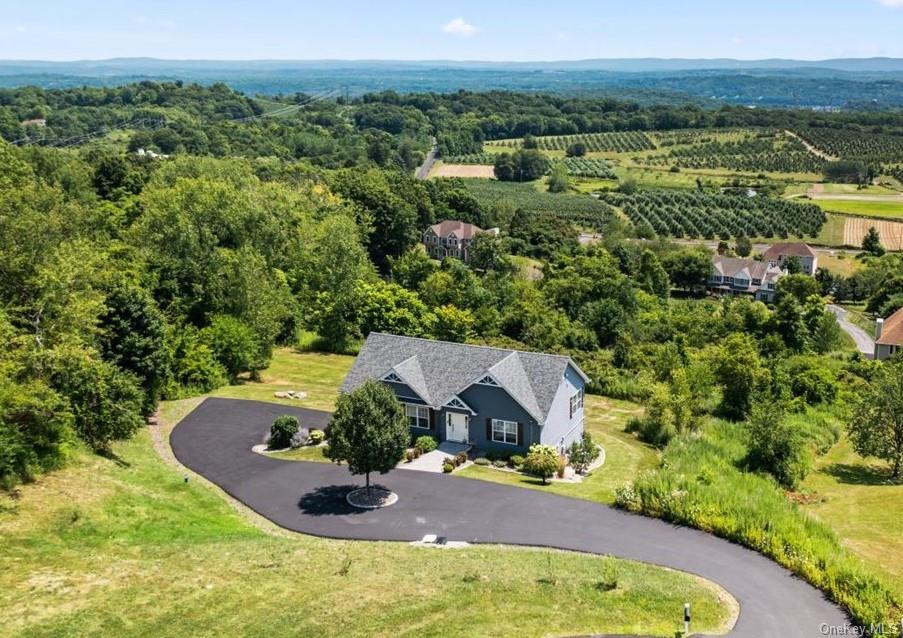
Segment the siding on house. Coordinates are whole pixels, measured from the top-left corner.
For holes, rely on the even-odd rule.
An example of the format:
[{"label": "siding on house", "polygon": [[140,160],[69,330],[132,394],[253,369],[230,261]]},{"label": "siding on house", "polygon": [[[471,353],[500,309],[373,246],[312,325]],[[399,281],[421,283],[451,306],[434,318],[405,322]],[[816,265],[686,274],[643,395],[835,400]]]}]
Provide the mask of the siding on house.
[{"label": "siding on house", "polygon": [[[446,424],[449,413],[467,416],[467,443],[486,450],[509,454],[524,454],[533,443],[545,443],[562,449],[583,433],[583,412],[581,408],[571,414],[570,399],[584,388],[586,378],[570,357],[371,333],[342,385],[341,392],[351,392],[369,379],[378,379],[391,388],[401,402],[429,407],[430,432],[441,441],[447,440]],[[492,440],[492,418],[516,424],[516,441]],[[423,435],[426,429],[411,427],[412,436]],[[463,401],[466,405],[453,406],[454,401]]]},{"label": "siding on house", "polygon": [[585,384],[582,378],[571,366],[567,366],[543,429],[540,442],[546,445],[551,445],[562,451],[566,450],[574,440],[582,437],[584,426],[584,409],[581,402],[581,407],[571,414],[570,409],[571,399],[576,393],[585,391]]}]

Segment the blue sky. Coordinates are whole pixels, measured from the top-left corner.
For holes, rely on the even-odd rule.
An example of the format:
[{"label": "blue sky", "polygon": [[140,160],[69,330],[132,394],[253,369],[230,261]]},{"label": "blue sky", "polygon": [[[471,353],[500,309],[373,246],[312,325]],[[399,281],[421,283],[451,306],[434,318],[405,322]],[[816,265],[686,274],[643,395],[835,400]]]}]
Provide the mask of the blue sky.
[{"label": "blue sky", "polygon": [[174,59],[367,59],[550,60],[623,57],[729,57],[745,59],[780,57],[804,59],[880,56],[903,57],[903,0],[759,0],[753,3],[730,0],[544,0],[458,0],[454,2],[393,0],[259,0],[255,2],[227,0],[154,0],[138,2],[127,0],[0,0],[0,59],[63,60],[145,56]]}]

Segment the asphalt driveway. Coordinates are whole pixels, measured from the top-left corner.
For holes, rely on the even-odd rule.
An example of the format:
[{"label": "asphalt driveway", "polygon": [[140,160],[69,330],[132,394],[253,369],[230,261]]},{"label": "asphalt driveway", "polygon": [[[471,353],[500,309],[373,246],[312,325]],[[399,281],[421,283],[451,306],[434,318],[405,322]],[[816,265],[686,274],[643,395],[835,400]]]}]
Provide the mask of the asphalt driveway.
[{"label": "asphalt driveway", "polygon": [[375,481],[398,493],[400,502],[388,508],[374,511],[355,510],[345,503],[344,494],[364,481],[349,474],[346,468],[330,464],[280,460],[251,452],[277,415],[296,414],[304,427],[324,427],[329,413],[258,402],[226,399],[207,399],[174,429],[170,441],[177,459],[262,515],[284,528],[312,535],[349,539],[412,541],[431,533],[457,541],[538,546],[611,555],[660,565],[696,574],[720,584],[739,601],[741,612],[732,635],[753,638],[823,636],[825,628],[849,622],[845,614],[816,589],[759,554],[701,532],[626,513],[601,504],[492,483],[428,473],[395,471]]},{"label": "asphalt driveway", "polygon": [[826,308],[835,315],[841,328],[850,335],[853,339],[859,352],[871,359],[874,355],[874,341],[871,336],[864,330],[850,321],[848,317],[848,311],[842,307],[832,304],[828,304]]}]

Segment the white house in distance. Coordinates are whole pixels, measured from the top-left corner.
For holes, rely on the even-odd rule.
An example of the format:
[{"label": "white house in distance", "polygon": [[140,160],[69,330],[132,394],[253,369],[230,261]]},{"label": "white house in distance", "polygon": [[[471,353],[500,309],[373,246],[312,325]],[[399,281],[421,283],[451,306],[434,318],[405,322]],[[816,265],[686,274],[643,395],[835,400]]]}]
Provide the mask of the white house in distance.
[{"label": "white house in distance", "polygon": [[797,257],[802,265],[802,272],[812,277],[817,270],[817,253],[805,243],[779,243],[772,246],[764,252],[763,258],[770,266],[785,269],[785,264],[788,259],[792,257]]},{"label": "white house in distance", "polygon": [[737,295],[745,294],[753,296],[756,300],[768,303],[773,302],[776,281],[786,273],[780,267],[772,265],[766,261],[760,261],[752,259],[736,258],[715,254],[712,259],[713,269],[707,284],[708,291],[720,294]]},{"label": "white house in distance", "polygon": [[889,317],[885,319],[880,318],[876,320],[876,333],[875,342],[874,359],[879,360],[887,359],[903,349],[903,308],[899,309]]},{"label": "white house in distance", "polygon": [[455,220],[444,220],[429,227],[423,234],[423,243],[429,256],[435,259],[441,260],[447,257],[452,257],[468,263],[470,257],[469,250],[471,242],[476,235],[483,233],[488,233],[496,235],[500,232],[498,228],[484,230],[475,225]]}]

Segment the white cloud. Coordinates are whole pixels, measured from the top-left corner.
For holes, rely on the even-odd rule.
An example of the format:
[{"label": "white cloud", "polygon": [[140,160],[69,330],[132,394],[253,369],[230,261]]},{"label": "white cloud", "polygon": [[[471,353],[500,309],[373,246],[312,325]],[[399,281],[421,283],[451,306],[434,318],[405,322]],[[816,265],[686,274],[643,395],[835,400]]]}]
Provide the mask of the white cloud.
[{"label": "white cloud", "polygon": [[15,27],[15,32],[19,33],[23,33],[27,30],[25,26],[21,25]]},{"label": "white cloud", "polygon": [[897,8],[903,8],[903,0],[879,0],[880,3],[888,7]]},{"label": "white cloud", "polygon": [[441,27],[441,31],[448,34],[463,37],[469,37],[475,34],[477,30],[475,26],[467,22],[463,18],[459,17],[453,19]]}]

